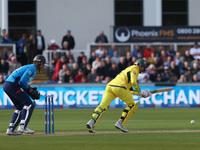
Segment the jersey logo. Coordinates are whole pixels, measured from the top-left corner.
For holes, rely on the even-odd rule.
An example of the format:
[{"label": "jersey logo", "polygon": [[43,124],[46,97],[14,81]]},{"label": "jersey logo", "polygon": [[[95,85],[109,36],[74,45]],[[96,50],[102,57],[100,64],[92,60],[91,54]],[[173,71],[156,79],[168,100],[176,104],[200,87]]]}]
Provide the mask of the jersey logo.
[{"label": "jersey logo", "polygon": [[28,72],[30,76],[32,73],[31,71]]},{"label": "jersey logo", "polygon": [[134,74],[137,74],[135,73],[137,72],[133,71]]}]

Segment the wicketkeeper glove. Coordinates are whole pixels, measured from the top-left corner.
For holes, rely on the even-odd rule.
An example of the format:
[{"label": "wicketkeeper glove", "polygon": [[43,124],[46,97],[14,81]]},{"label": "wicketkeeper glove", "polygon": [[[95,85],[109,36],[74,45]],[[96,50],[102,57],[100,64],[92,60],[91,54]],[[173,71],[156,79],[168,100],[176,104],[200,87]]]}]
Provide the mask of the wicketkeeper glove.
[{"label": "wicketkeeper glove", "polygon": [[[40,98],[40,92],[39,91],[36,91],[37,90],[37,88],[31,88],[30,86],[28,89],[25,90],[30,97],[35,100],[38,100]],[[36,89],[36,90],[35,89]]]}]

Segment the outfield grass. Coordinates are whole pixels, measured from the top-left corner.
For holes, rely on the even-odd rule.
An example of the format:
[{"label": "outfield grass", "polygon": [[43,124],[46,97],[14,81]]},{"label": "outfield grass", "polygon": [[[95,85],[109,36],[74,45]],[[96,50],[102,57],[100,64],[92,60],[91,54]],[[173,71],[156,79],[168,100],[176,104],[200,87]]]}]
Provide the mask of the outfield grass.
[{"label": "outfield grass", "polygon": [[[154,108],[148,109],[138,109],[136,113],[126,124],[126,128],[130,131],[136,131],[129,133],[120,133],[104,134],[93,134],[71,135],[55,135],[51,136],[47,135],[41,136],[3,136],[7,128],[14,110],[0,110],[0,150],[7,150],[12,149],[21,150],[35,150],[39,149],[46,150],[54,150],[52,149],[61,150],[65,149],[72,150],[78,149],[81,150],[122,150],[120,149],[127,150],[131,149],[140,150],[178,150],[195,150],[200,149],[200,132],[184,133],[138,133],[138,131],[183,130],[200,130],[200,125],[199,108],[164,108],[162,109]],[[90,118],[93,111],[93,109],[54,109],[55,117],[55,133],[62,132],[86,132],[87,130],[85,125]],[[104,114],[98,123],[95,129],[97,132],[108,131],[119,131],[114,126],[115,123],[121,115],[123,109],[108,109]],[[36,109],[34,112],[28,127],[34,130],[38,133],[39,132],[44,133],[44,109]],[[195,120],[195,124],[190,124],[190,120]]]}]

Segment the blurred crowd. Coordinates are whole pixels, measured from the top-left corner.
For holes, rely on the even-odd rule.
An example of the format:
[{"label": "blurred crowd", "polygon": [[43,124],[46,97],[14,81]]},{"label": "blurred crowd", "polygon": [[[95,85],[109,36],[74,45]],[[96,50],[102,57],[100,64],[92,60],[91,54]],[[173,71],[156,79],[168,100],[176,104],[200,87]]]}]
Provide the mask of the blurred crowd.
[{"label": "blurred crowd", "polygon": [[[165,49],[161,44],[157,49],[153,49],[149,43],[143,50],[139,45],[134,45],[134,49],[124,55],[120,54],[115,45],[111,45],[109,49],[106,50],[103,43],[108,43],[107,37],[102,30],[93,42],[100,44],[97,49],[91,52],[90,58],[87,58],[83,50],[76,59],[71,52],[75,46],[75,40],[69,29],[62,39],[61,46],[57,45],[56,40],[52,39],[47,47],[48,50],[54,50],[52,57],[50,72],[51,72],[51,81],[57,83],[107,83],[128,66],[133,65],[138,58],[142,58],[146,60],[148,64],[145,73],[139,75],[138,79],[138,83],[167,82],[175,83],[198,82],[200,79],[200,50],[198,43],[194,43],[194,46],[189,49],[187,49],[182,53],[174,50],[174,45],[170,45],[168,49]],[[17,43],[17,52],[16,57],[10,48],[1,58],[0,67],[0,83],[2,83],[12,71],[23,65],[31,63],[34,56],[38,54],[42,54],[43,50],[45,50],[45,41],[44,37],[41,33],[39,29],[36,36],[30,35],[28,39],[24,33]],[[12,40],[5,31],[2,30],[1,44],[12,42]],[[55,51],[56,49],[65,50],[65,54],[61,54]]]}]

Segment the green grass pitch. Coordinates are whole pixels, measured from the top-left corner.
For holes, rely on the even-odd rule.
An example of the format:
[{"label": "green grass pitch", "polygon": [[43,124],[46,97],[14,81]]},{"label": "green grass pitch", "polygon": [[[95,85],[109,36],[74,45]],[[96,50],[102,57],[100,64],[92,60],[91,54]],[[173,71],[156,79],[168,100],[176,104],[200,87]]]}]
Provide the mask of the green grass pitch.
[{"label": "green grass pitch", "polygon": [[[94,109],[54,109],[55,119],[55,135],[44,134],[44,109],[35,109],[33,115],[29,124],[29,128],[36,131],[35,135],[7,136],[5,133],[14,111],[13,109],[7,110],[0,110],[0,149],[3,150],[45,150],[114,150],[185,150],[200,150],[200,108],[194,108],[139,108],[126,124],[126,127],[131,133],[123,133],[115,129],[114,125],[121,115],[123,108],[119,109],[108,109],[101,118],[95,129],[97,133],[92,134],[87,133],[86,123],[89,120]],[[195,120],[195,124],[190,124],[190,120]]]}]

